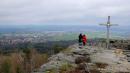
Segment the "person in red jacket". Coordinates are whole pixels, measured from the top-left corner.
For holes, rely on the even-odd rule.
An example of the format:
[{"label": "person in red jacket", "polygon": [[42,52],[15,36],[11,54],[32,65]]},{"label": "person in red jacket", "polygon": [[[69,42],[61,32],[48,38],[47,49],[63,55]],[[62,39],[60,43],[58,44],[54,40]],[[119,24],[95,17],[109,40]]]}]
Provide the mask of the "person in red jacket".
[{"label": "person in red jacket", "polygon": [[83,35],[82,39],[83,45],[84,46],[85,46],[87,42],[87,38],[86,35]]}]

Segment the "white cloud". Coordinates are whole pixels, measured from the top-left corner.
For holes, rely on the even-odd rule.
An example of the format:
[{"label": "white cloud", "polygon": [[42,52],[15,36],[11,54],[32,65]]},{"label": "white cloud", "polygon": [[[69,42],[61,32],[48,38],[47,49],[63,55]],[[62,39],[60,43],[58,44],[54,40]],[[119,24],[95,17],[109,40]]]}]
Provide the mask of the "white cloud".
[{"label": "white cloud", "polygon": [[[116,18],[117,19],[112,19],[119,23],[124,24],[128,24],[130,21],[127,20],[130,19],[130,17],[128,17],[130,14],[129,15],[130,9],[130,4],[129,6],[130,1],[128,0],[92,0],[1,0],[0,3],[0,22],[3,23],[18,23],[16,24],[21,23],[28,24],[35,23],[56,22],[54,21],[64,22],[78,22],[82,24],[82,21],[86,21],[86,24],[96,24],[100,21],[101,22],[103,22],[104,18],[105,18],[109,15]],[[103,20],[98,20],[101,19]]]}]

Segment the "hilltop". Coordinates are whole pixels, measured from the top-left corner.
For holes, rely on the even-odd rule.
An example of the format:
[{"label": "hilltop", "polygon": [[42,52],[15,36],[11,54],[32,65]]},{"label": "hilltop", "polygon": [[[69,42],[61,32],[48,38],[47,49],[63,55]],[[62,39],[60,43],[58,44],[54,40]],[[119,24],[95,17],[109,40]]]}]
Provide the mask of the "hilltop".
[{"label": "hilltop", "polygon": [[95,47],[85,46],[85,47],[81,49],[77,46],[79,45],[73,45],[69,47],[67,47],[69,48],[55,55],[53,55],[49,58],[47,63],[41,66],[42,67],[33,73],[129,73],[130,71],[130,64],[127,60],[127,59],[126,55],[124,55],[122,50],[117,49],[113,48],[111,50],[105,49],[107,48]]}]

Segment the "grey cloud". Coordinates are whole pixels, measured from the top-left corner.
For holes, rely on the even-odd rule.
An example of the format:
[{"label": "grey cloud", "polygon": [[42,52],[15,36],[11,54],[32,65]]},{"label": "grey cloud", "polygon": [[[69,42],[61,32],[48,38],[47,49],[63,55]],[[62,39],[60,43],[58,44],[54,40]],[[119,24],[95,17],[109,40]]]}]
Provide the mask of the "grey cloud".
[{"label": "grey cloud", "polygon": [[[118,21],[123,24],[127,24],[129,22],[128,19],[130,19],[130,17],[128,17],[130,10],[130,4],[129,6],[130,1],[128,0],[92,0],[1,0],[0,5],[0,22],[7,24],[6,23],[6,22],[15,23],[26,23],[24,24],[33,23],[40,23],[58,21],[63,21],[68,22],[66,21],[77,22],[79,19],[79,22],[83,22],[81,20],[85,21],[86,19],[86,25],[88,21],[88,24],[93,23],[91,24],[96,24],[97,20],[100,18],[104,19],[106,17],[109,15],[114,16],[112,17],[117,17],[119,18],[115,19],[118,23]],[[123,17],[125,19],[122,19]],[[122,20],[122,23],[121,21]]]}]

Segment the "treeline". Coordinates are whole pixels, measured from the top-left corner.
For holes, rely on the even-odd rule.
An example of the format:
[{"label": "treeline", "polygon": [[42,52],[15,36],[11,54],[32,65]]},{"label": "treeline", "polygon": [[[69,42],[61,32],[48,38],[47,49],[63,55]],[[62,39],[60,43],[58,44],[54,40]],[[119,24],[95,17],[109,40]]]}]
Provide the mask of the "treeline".
[{"label": "treeline", "polygon": [[[28,42],[13,44],[5,44],[0,46],[0,52],[2,52],[4,54],[8,54],[14,52],[20,51],[26,49],[34,48],[34,49],[38,51],[36,52],[43,53],[47,53],[49,55],[55,54],[62,50],[63,49],[67,48],[67,47],[76,43],[78,43],[78,40],[72,40],[68,41],[50,41],[39,43],[34,43]],[[87,44],[91,46],[98,46],[100,44],[105,44],[106,46],[106,39],[100,38],[96,38],[94,39],[89,39],[87,40]]]},{"label": "treeline", "polygon": [[51,41],[39,43],[34,43],[28,42],[13,44],[5,44],[0,46],[0,52],[6,54],[12,53],[13,52],[20,51],[26,49],[34,48],[35,49],[40,53],[45,53],[52,54],[52,51],[54,51],[54,48],[58,47],[56,48],[66,48],[71,45],[78,42],[76,41],[78,40],[73,40],[69,41]]}]

